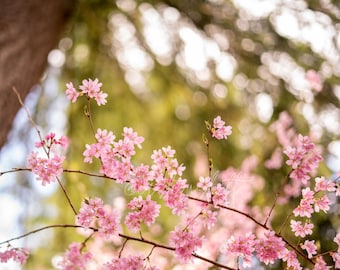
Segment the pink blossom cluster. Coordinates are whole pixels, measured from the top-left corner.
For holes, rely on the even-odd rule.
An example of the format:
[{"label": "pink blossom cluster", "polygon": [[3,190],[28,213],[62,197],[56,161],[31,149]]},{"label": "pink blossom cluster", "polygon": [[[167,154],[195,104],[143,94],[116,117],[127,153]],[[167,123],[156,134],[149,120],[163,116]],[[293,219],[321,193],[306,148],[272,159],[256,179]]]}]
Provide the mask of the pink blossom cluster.
[{"label": "pink blossom cluster", "polygon": [[194,251],[202,246],[202,237],[196,235],[190,227],[184,228],[186,229],[181,229],[178,227],[176,227],[175,230],[170,232],[170,235],[169,244],[174,246],[175,248],[175,254],[180,261],[186,263],[192,261],[193,258],[192,255]]},{"label": "pink blossom cluster", "polygon": [[0,250],[0,261],[1,263],[5,263],[12,259],[12,260],[21,264],[25,264],[28,257],[28,250],[24,248],[8,248],[8,249],[2,252]]},{"label": "pink blossom cluster", "polygon": [[296,147],[288,146],[284,151],[288,158],[286,164],[292,167],[292,171],[290,174],[290,178],[294,180],[298,180],[302,182],[306,186],[310,178],[309,174],[317,169],[319,164],[323,159],[321,155],[316,151],[315,152],[315,147],[308,136],[302,136],[300,133],[298,136],[298,142]]},{"label": "pink blossom cluster", "polygon": [[31,170],[37,177],[37,180],[41,180],[43,186],[52,182],[55,181],[56,177],[60,177],[63,171],[62,166],[65,156],[58,154],[55,148],[55,146],[59,145],[63,148],[67,148],[68,140],[64,135],[58,139],[56,138],[54,133],[50,133],[42,140],[36,143],[36,148],[43,148],[46,157],[39,157],[38,152],[33,152],[28,156],[27,161],[27,168]]},{"label": "pink blossom cluster", "polygon": [[77,100],[79,96],[84,95],[85,95],[90,99],[95,99],[98,105],[103,105],[107,103],[106,99],[108,95],[99,89],[102,87],[102,83],[98,81],[97,77],[95,80],[90,79],[81,81],[83,85],[79,86],[80,92],[75,89],[72,82],[67,83],[66,86],[66,92],[65,90],[68,99],[73,103]]},{"label": "pink blossom cluster", "polygon": [[227,255],[231,255],[243,258],[243,267],[248,267],[252,265],[252,258],[255,253],[256,257],[262,262],[267,265],[269,264],[273,264],[276,260],[285,258],[288,251],[282,238],[275,235],[274,231],[268,230],[264,232],[264,236],[260,238],[256,239],[255,235],[251,233],[237,237],[231,236],[221,251]]},{"label": "pink blossom cluster", "polygon": [[80,243],[74,242],[72,242],[69,246],[62,259],[58,264],[57,266],[59,270],[86,270],[87,264],[91,261],[93,257],[92,253],[88,252],[84,252],[81,250],[85,247]]},{"label": "pink blossom cluster", "polygon": [[[98,158],[101,162],[100,172],[109,177],[115,179],[119,183],[129,182],[134,175],[132,172],[138,173],[139,169],[144,170],[148,167],[134,169],[133,165],[131,163],[131,158],[136,154],[135,147],[141,148],[141,144],[144,140],[144,138],[140,136],[130,128],[125,127],[123,131],[123,138],[115,142],[115,135],[110,131],[98,129],[95,136],[97,142],[90,145],[86,144],[86,149],[83,154],[84,158],[84,162],[91,163],[93,162],[93,158]],[[144,186],[148,185],[144,178],[143,181],[135,182],[136,186],[140,185]]]},{"label": "pink blossom cluster", "polygon": [[227,201],[227,196],[228,192],[226,188],[220,183],[214,186],[209,176],[207,177],[200,176],[199,178],[199,182],[197,183],[197,187],[201,189],[205,194],[208,201],[212,201],[214,206],[217,207],[219,203],[220,204],[224,205]]},{"label": "pink blossom cluster", "polygon": [[223,248],[222,252],[226,254],[243,258],[243,267],[248,267],[252,265],[252,260],[253,254],[255,250],[255,235],[252,233],[247,233],[246,235],[238,236],[240,237],[236,238],[232,235],[227,241],[224,247]]},{"label": "pink blossom cluster", "polygon": [[225,125],[225,121],[222,120],[220,116],[218,116],[213,119],[213,126],[211,129],[210,123],[207,127],[212,136],[219,140],[226,139],[227,139],[228,136],[232,134],[232,128],[231,126],[227,126]]},{"label": "pink blossom cluster", "polygon": [[334,237],[334,241],[337,245],[338,246],[336,251],[331,253],[332,258],[335,263],[335,267],[336,269],[340,269],[340,233],[339,233]]},{"label": "pink blossom cluster", "polygon": [[188,204],[188,197],[184,194],[184,190],[188,187],[187,180],[181,177],[185,168],[182,164],[179,164],[177,160],[174,156],[176,152],[169,146],[158,150],[154,150],[151,159],[153,160],[153,164],[151,168],[152,177],[155,181],[153,188],[163,199],[166,205],[171,208],[174,214],[179,215],[185,210]]},{"label": "pink blossom cluster", "polygon": [[161,206],[156,203],[155,201],[151,200],[151,196],[149,194],[145,200],[140,196],[137,198],[135,198],[130,201],[127,206],[129,209],[136,210],[133,212],[131,212],[126,216],[125,223],[132,232],[138,232],[140,229],[140,227],[143,222],[147,225],[149,226],[153,223],[154,223],[157,216],[159,215]]},{"label": "pink blossom cluster", "polygon": [[325,192],[332,192],[336,191],[336,183],[330,180],[325,179],[325,177],[316,177],[315,180],[314,190],[311,190],[310,187],[307,187],[302,190],[302,197],[299,204],[293,211],[294,215],[297,216],[310,218],[313,213],[321,211],[326,212],[330,209],[331,202],[328,196]]},{"label": "pink blossom cluster", "polygon": [[107,237],[117,234],[119,227],[120,222],[120,218],[119,214],[115,211],[111,209],[110,205],[104,205],[102,200],[97,197],[85,200],[82,204],[79,212],[76,216],[76,224],[81,226],[84,228],[96,227],[99,233],[104,236]]},{"label": "pink blossom cluster", "polygon": [[312,229],[314,228],[314,224],[309,222],[305,222],[303,225],[301,221],[291,220],[290,224],[292,231],[292,233],[293,231],[295,236],[304,238],[305,237],[312,234]]},{"label": "pink blossom cluster", "polygon": [[285,244],[281,237],[277,237],[273,231],[272,231],[267,230],[264,234],[264,238],[257,239],[255,243],[255,248],[257,256],[258,259],[262,262],[266,264],[272,264],[278,259],[282,259],[286,251]]},{"label": "pink blossom cluster", "polygon": [[141,256],[128,256],[126,257],[118,257],[113,259],[109,262],[105,264],[103,270],[123,270],[121,269],[130,270],[137,270],[141,269],[146,270],[160,270],[160,269],[154,266],[146,266],[144,262],[146,260]]},{"label": "pink blossom cluster", "polygon": [[137,269],[144,269],[143,266],[143,264],[144,260],[142,256],[129,256],[127,257],[120,257],[112,259],[111,261],[105,264],[103,270],[116,270],[127,269],[125,270],[132,269],[130,270]]}]

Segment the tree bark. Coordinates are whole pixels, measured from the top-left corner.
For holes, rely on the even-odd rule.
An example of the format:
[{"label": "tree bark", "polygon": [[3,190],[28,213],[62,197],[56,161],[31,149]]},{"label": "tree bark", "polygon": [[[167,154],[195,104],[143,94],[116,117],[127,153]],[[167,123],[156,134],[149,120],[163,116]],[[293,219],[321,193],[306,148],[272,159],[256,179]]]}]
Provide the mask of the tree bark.
[{"label": "tree bark", "polygon": [[69,17],[70,17],[74,2],[73,0],[2,0],[0,3],[0,149],[6,141],[14,118],[20,106],[20,104],[12,89],[14,87],[17,89],[23,100],[32,88],[39,82],[46,67],[48,54],[56,45]]}]

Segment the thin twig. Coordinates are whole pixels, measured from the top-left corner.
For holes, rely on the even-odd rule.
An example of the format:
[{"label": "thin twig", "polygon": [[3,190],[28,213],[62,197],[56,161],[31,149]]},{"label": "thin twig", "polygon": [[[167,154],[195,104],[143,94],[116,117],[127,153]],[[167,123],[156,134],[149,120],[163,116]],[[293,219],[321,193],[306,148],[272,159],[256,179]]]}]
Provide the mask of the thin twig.
[{"label": "thin twig", "polygon": [[69,204],[72,209],[74,214],[77,215],[77,211],[75,209],[75,207],[74,207],[72,202],[66,190],[58,177],[56,177],[57,180],[59,185],[61,188]]},{"label": "thin twig", "polygon": [[16,88],[14,87],[12,87],[13,92],[15,93],[21,106],[22,106],[26,113],[27,117],[32,125],[33,127],[36,131],[39,137],[40,141],[43,141],[40,130],[38,128],[36,124],[31,116],[29,111],[28,109],[21,98],[20,94]]},{"label": "thin twig", "polygon": [[[13,238],[7,240],[2,242],[0,242],[0,245],[11,242],[15,240],[18,240],[28,236],[39,232],[45,230],[52,228],[81,228],[83,227],[79,225],[69,224],[53,224],[55,225],[50,225],[46,226],[33,230],[29,232]],[[97,229],[93,228],[91,228],[92,230],[97,231]]]},{"label": "thin twig", "polygon": [[268,214],[264,223],[264,225],[267,225],[267,223],[276,205],[278,198],[281,193],[281,189],[287,184],[289,177],[291,173],[290,171],[286,176],[285,179],[282,184],[278,191],[276,192],[275,196],[274,201],[270,210]]}]

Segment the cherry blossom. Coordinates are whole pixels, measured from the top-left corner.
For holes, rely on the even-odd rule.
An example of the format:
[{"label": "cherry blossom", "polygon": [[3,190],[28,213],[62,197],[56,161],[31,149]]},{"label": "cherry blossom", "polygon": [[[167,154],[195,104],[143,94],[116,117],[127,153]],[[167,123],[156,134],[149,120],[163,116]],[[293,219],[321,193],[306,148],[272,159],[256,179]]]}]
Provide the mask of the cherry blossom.
[{"label": "cherry blossom", "polygon": [[12,259],[12,260],[21,264],[21,265],[25,264],[28,257],[28,250],[23,248],[13,248],[11,247],[6,250],[2,252],[0,250],[0,261],[1,263],[5,263]]},{"label": "cherry blossom", "polygon": [[148,269],[143,267],[143,257],[139,256],[127,256],[129,257],[125,257],[115,258],[111,260],[111,261],[105,264],[103,270],[120,270],[124,269],[129,270]]},{"label": "cherry blossom", "polygon": [[315,226],[311,223],[306,222],[306,223],[302,225],[302,222],[300,221],[291,220],[290,224],[291,228],[295,235],[295,236],[300,237],[304,237],[307,235],[308,235],[312,234],[312,230],[314,227]]},{"label": "cherry blossom", "polygon": [[278,259],[284,258],[283,257],[285,253],[285,244],[282,238],[275,236],[275,233],[272,231],[266,231],[264,234],[264,238],[257,239],[255,242],[255,248],[257,256],[261,262],[262,262],[268,265],[268,264],[272,264]]},{"label": "cherry blossom", "polygon": [[200,176],[199,179],[199,184],[198,182],[197,187],[202,189],[203,191],[207,191],[208,189],[212,187],[213,183],[211,182],[211,178],[209,176],[207,177]]},{"label": "cherry blossom", "polygon": [[61,262],[59,262],[58,266],[57,266],[59,270],[72,270],[76,269],[81,270],[85,270],[87,265],[91,260],[93,256],[90,252],[82,252],[83,246],[81,243],[72,242],[69,246],[68,250],[65,253],[63,257]]},{"label": "cherry blossom", "polygon": [[186,263],[192,261],[192,253],[198,248],[202,246],[202,240],[201,238],[190,231],[190,227],[186,229],[183,230],[176,226],[175,230],[170,232],[170,236],[169,243],[175,247],[175,254],[180,261],[184,263]]},{"label": "cherry blossom", "polygon": [[80,95],[79,93],[74,87],[72,82],[70,82],[66,84],[66,94],[68,99],[73,103],[75,103],[77,99]]},{"label": "cherry blossom", "polygon": [[81,95],[86,95],[88,98],[97,100],[96,101],[98,106],[100,106],[106,104],[107,100],[106,99],[108,95],[102,91],[100,89],[102,85],[102,83],[98,81],[97,77],[95,80],[90,79],[82,81],[82,85],[78,86],[81,91],[82,92],[78,92],[74,87],[72,82],[67,83],[66,86],[66,93],[67,97],[72,103],[76,102],[77,98]]},{"label": "cherry blossom", "polygon": [[302,270],[302,268],[297,258],[296,252],[292,251],[291,251],[287,249],[282,259],[284,261],[287,263],[287,267],[290,269],[295,270]]},{"label": "cherry blossom", "polygon": [[157,203],[152,200],[150,195],[149,194],[145,200],[140,196],[130,201],[128,205],[127,205],[129,209],[135,210],[135,212],[131,212],[126,216],[125,223],[132,232],[136,232],[140,230],[140,227],[143,222],[147,225],[149,226],[153,223],[154,223],[157,216],[159,215],[160,211],[160,207]]},{"label": "cherry blossom", "polygon": [[225,255],[231,254],[238,257],[243,257],[243,267],[247,267],[251,266],[252,262],[252,257],[255,250],[255,235],[252,233],[247,233],[246,235],[237,237],[231,236],[228,240],[223,251],[227,254]]},{"label": "cherry blossom", "polygon": [[232,134],[232,127],[230,126],[225,126],[225,122],[222,120],[220,116],[217,116],[213,121],[213,128],[211,129],[212,137],[214,137],[219,140],[223,139],[227,139],[228,136]]},{"label": "cherry blossom", "polygon": [[315,240],[305,240],[303,244],[301,244],[301,248],[307,251],[308,257],[308,258],[312,258],[313,256],[313,255],[317,253],[316,249]]},{"label": "cherry blossom", "polygon": [[81,207],[78,214],[76,216],[76,224],[80,225],[84,228],[89,228],[93,226],[97,226],[98,231],[102,236],[107,237],[114,235],[118,232],[120,222],[120,218],[119,214],[115,211],[111,209],[110,205],[104,205],[102,200],[96,196],[95,198],[86,200],[82,203]]},{"label": "cherry blossom", "polygon": [[320,92],[322,89],[322,81],[320,75],[314,70],[308,70],[306,73],[306,79],[310,85],[311,88],[318,92]]}]

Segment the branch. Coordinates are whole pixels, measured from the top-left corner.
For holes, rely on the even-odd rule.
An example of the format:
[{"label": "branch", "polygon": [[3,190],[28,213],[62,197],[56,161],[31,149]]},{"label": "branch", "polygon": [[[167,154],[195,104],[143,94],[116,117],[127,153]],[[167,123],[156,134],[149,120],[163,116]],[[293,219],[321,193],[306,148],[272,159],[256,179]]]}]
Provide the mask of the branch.
[{"label": "branch", "polygon": [[[263,224],[248,214],[239,210],[229,207],[219,204],[217,206],[224,209],[237,213],[251,220],[256,224],[261,227],[267,230],[272,230],[265,224]],[[279,234],[275,232],[275,234],[276,236],[281,238],[285,243],[306,260],[312,264],[315,265],[315,263],[296,247],[287,240],[284,238]],[[188,196],[189,199],[204,203],[208,204],[212,204],[212,202],[190,196]]]},{"label": "branch", "polygon": [[[161,248],[173,251],[175,251],[175,248],[173,247],[168,246],[151,241],[144,238],[143,239],[126,235],[122,234],[119,234],[119,236],[128,240],[132,240],[145,243],[151,245],[155,247]],[[233,268],[231,268],[219,263],[201,256],[197,254],[193,253],[192,256],[199,259],[212,264],[218,267],[225,269],[232,270],[236,270]]]},{"label": "branch", "polygon": [[[71,224],[53,224],[55,225],[50,225],[42,227],[21,235],[7,240],[2,242],[0,242],[0,245],[11,242],[15,240],[18,240],[41,231],[53,228],[83,228],[83,226]],[[151,245],[155,248],[157,247],[173,251],[175,251],[175,248],[151,241],[144,238],[139,238],[119,233],[118,235],[121,237],[126,239],[125,243],[124,241],[124,246],[128,240],[132,240],[144,243]],[[236,269],[232,268],[231,268],[219,263],[201,256],[193,253],[192,256],[201,260],[205,261],[223,269],[234,270]],[[88,228],[94,231],[95,232],[99,231],[97,230],[99,229],[93,227]],[[89,238],[89,237],[85,240],[86,242]]]},{"label": "branch", "polygon": [[[2,242],[0,242],[0,245],[11,242],[15,240],[18,240],[28,236],[32,234],[34,234],[47,229],[54,228],[83,228],[83,227],[79,225],[67,224],[53,224],[55,225],[50,225],[39,228],[29,232],[13,238],[7,240]],[[90,229],[97,231],[97,229],[91,227]]]}]

